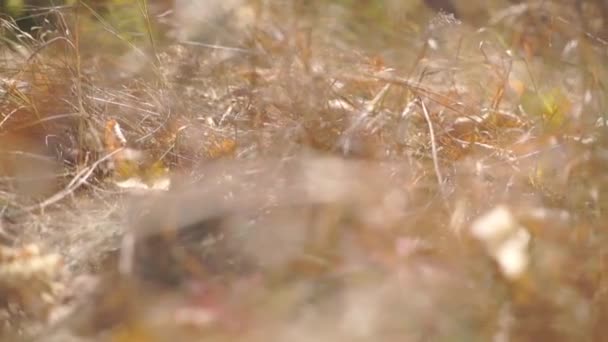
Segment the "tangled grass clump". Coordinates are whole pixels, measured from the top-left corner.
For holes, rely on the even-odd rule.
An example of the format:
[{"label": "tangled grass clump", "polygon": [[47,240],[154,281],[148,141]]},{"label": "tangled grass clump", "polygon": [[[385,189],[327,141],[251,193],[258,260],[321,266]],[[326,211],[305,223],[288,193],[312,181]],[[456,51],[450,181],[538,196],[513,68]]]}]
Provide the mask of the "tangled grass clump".
[{"label": "tangled grass clump", "polygon": [[[446,340],[603,340],[606,319],[606,200],[605,37],[607,17],[601,2],[531,1],[490,1],[476,7],[447,0],[457,14],[436,13],[422,1],[400,6],[397,2],[297,1],[274,3],[252,0],[185,2],[167,10],[165,1],[110,2],[104,14],[84,1],[49,8],[45,24],[27,31],[12,18],[1,16],[0,75],[0,194],[1,210],[0,287],[11,286],[0,297],[5,320],[0,335],[7,339],[100,341],[231,340]],[[26,277],[11,279],[14,257],[2,258],[4,251],[50,264],[40,287]],[[32,298],[48,298],[49,286],[63,289],[44,304],[44,315],[31,314]],[[39,244],[51,256],[26,251]]]}]

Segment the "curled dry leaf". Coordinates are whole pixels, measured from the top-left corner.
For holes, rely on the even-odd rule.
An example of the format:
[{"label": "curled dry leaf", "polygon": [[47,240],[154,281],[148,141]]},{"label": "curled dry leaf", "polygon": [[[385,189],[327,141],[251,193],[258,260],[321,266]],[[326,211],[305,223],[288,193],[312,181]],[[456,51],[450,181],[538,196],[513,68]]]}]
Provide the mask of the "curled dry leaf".
[{"label": "curled dry leaf", "polygon": [[104,134],[104,142],[106,153],[115,153],[110,160],[110,167],[114,180],[114,184],[120,188],[138,191],[157,190],[168,190],[170,186],[170,180],[167,174],[169,172],[161,160],[152,160],[143,152],[139,150],[127,147],[128,142],[120,126],[116,120],[110,119],[106,124]]}]

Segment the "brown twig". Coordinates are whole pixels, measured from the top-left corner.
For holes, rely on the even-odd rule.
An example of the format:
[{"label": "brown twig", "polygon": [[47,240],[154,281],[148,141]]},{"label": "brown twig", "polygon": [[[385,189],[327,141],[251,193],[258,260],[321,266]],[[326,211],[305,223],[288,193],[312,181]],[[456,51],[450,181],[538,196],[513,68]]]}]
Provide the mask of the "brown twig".
[{"label": "brown twig", "polygon": [[443,188],[444,180],[441,172],[438,160],[438,155],[437,151],[436,140],[431,118],[427,108],[423,100],[418,96],[418,100],[420,104],[426,121],[428,126],[430,137],[433,164],[436,177],[439,185],[442,190]]},{"label": "brown twig", "polygon": [[43,210],[47,207],[60,201],[72,193],[86,182],[86,181],[97,168],[100,164],[106,161],[115,155],[123,151],[124,148],[119,148],[99,159],[89,166],[80,171],[70,182],[65,188],[43,201],[34,205],[28,206],[20,209],[24,212],[29,212],[37,210]]}]

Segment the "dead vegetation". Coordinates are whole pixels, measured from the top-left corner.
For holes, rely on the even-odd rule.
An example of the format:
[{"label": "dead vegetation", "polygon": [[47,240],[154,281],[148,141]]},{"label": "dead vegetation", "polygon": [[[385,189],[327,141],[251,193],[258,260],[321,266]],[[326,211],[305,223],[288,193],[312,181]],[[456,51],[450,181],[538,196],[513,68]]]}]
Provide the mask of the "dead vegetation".
[{"label": "dead vegetation", "polygon": [[45,341],[290,340],[367,341],[604,340],[606,319],[606,175],[606,9],[602,2],[534,1],[446,1],[458,15],[432,11],[440,2],[360,1],[193,1],[171,7],[167,1],[141,1],[81,2],[46,8],[43,24],[29,31],[8,16],[0,16],[0,200],[1,204],[0,299],[3,339]]}]

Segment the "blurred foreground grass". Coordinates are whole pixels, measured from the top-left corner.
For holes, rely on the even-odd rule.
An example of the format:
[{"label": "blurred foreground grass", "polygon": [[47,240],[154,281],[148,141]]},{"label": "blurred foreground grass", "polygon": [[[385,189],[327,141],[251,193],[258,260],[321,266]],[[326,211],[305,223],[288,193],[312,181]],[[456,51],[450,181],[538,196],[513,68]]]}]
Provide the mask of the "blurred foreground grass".
[{"label": "blurred foreground grass", "polygon": [[[601,1],[301,1],[217,0],[179,2],[143,0],[74,2],[29,7],[11,3],[13,15],[38,17],[31,26],[4,13],[0,18],[0,243],[0,332],[5,341],[183,341],[215,340],[378,341],[603,341],[608,316],[606,218],[608,207],[606,93],[607,6]],[[455,14],[436,10],[452,8]]]}]

